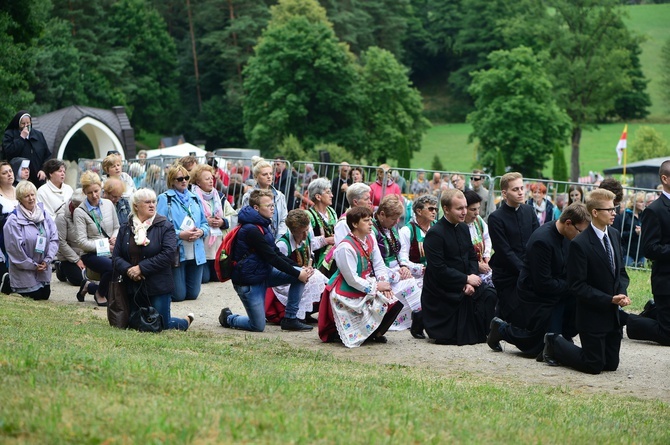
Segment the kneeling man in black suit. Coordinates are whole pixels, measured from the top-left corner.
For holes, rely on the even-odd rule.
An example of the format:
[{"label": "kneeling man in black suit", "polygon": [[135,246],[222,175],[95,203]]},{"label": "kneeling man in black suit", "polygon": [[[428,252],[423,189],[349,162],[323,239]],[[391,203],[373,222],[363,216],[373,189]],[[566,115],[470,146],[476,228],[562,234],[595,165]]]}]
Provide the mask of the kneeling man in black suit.
[{"label": "kneeling man in black suit", "polygon": [[603,371],[615,371],[618,367],[623,324],[626,314],[619,309],[630,304],[630,300],[626,294],[629,281],[622,258],[619,232],[611,227],[617,212],[613,204],[614,194],[608,190],[596,189],[589,196],[586,202],[587,208],[592,218],[591,225],[570,243],[567,264],[568,283],[577,300],[576,315],[576,326],[580,336],[581,348],[568,341],[560,334],[548,333],[545,337],[544,360],[551,365],[563,364],[585,373],[598,374]]}]

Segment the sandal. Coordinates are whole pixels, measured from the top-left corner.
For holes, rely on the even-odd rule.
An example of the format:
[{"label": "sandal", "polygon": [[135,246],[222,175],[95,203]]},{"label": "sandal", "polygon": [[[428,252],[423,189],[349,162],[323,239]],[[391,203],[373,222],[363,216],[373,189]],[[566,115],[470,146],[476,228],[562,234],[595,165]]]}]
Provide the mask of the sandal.
[{"label": "sandal", "polygon": [[88,287],[89,281],[87,280],[83,280],[78,292],[77,291],[76,297],[79,302],[83,302],[85,301],[85,297],[88,291]]}]

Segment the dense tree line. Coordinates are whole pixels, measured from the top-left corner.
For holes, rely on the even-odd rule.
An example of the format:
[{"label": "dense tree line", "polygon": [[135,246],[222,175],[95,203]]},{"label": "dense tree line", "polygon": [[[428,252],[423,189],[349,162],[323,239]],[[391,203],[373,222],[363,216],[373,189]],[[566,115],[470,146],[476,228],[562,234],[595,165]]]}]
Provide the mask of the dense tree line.
[{"label": "dense tree line", "polygon": [[[208,147],[235,146],[258,146],[272,154],[291,134],[311,157],[319,144],[335,144],[372,162],[392,158],[405,164],[418,147],[427,122],[415,113],[422,101],[407,79],[426,91],[437,85],[449,98],[428,116],[462,122],[476,108],[471,88],[474,73],[494,68],[488,55],[495,51],[510,51],[522,45],[532,50],[545,73],[558,107],[566,111],[572,123],[573,154],[577,150],[582,129],[603,120],[645,118],[649,102],[639,62],[639,38],[630,34],[621,19],[620,0],[332,0],[282,0],[282,8],[276,9],[278,0],[29,0],[0,4],[0,121],[7,122],[18,108],[30,108],[35,115],[77,103],[96,107],[127,106],[135,130],[162,134],[182,133],[190,140],[206,140]],[[580,96],[576,83],[592,80],[591,97]],[[601,67],[610,71],[606,88],[600,88]],[[595,60],[600,65],[592,72],[578,60]],[[300,56],[316,51],[321,52],[309,60]],[[495,159],[498,147],[484,159]],[[306,67],[319,61],[316,72]],[[262,112],[266,105],[284,104]],[[565,33],[572,23],[579,28]],[[294,44],[294,54],[284,49]]]}]

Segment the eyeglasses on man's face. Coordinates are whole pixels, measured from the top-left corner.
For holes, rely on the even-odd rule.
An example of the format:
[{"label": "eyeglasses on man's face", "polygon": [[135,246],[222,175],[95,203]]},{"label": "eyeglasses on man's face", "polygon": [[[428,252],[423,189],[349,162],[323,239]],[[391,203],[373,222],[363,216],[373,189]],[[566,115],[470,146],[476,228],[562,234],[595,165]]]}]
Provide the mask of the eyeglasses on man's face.
[{"label": "eyeglasses on man's face", "polygon": [[613,208],[597,208],[594,210],[601,211],[605,211],[611,213],[616,213],[617,209],[616,207],[611,207]]},{"label": "eyeglasses on man's face", "polygon": [[274,203],[270,204],[261,204],[258,206],[266,208],[270,208],[274,209],[275,208],[275,204]]}]

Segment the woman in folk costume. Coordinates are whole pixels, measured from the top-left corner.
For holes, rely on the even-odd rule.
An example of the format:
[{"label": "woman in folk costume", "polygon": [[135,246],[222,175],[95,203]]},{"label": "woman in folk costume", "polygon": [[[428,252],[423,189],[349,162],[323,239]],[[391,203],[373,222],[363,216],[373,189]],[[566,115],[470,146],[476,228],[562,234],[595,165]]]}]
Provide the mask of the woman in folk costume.
[{"label": "woman in folk costume", "polygon": [[[399,255],[400,263],[408,267],[416,280],[419,288],[423,288],[423,278],[425,273],[426,259],[423,244],[425,236],[429,229],[435,224],[438,208],[437,198],[431,194],[424,194],[415,199],[412,206],[414,215],[413,219],[399,230],[399,234],[401,246]],[[413,337],[420,339],[424,338],[422,318],[420,309],[412,311],[411,316],[412,320],[410,332]]]},{"label": "woman in folk costume", "polygon": [[328,284],[319,308],[319,335],[323,342],[334,341],[339,338],[347,348],[357,347],[367,340],[379,343],[386,343],[387,339],[384,335],[403,308],[403,304],[395,297],[391,288],[392,283],[399,281],[400,277],[386,267],[376,242],[372,234],[372,211],[368,208],[360,206],[352,208],[347,212],[346,219],[350,232],[335,249],[334,256],[339,268]]},{"label": "woman in folk costume", "polygon": [[399,276],[399,280],[392,284],[392,290],[394,294],[403,304],[404,308],[390,329],[395,330],[402,330],[410,328],[412,311],[421,311],[421,289],[416,281],[412,276],[412,270],[405,264],[401,263],[399,255],[401,247],[399,234],[396,226],[404,211],[404,206],[400,198],[396,195],[387,195],[382,199],[373,219],[373,235],[377,241],[378,247],[385,264],[391,271]]},{"label": "woman in folk costume", "polygon": [[[310,231],[310,220],[306,212],[300,208],[289,211],[286,220],[288,230],[276,243],[281,253],[293,260],[299,267],[312,266],[313,259],[312,254]],[[318,310],[320,300],[328,280],[322,273],[315,269],[313,274],[305,285],[297,312],[297,318],[311,322],[317,321],[309,316]],[[284,316],[290,285],[285,284],[268,289],[266,296],[266,317],[268,321],[279,323]]]},{"label": "woman in folk costume", "polygon": [[319,269],[323,264],[325,259],[334,247],[334,228],[338,220],[337,214],[332,207],[333,195],[331,188],[331,181],[326,178],[318,178],[311,181],[308,187],[309,199],[315,203],[307,212],[311,226],[310,231],[310,237],[312,241],[312,247],[314,255],[314,268]]},{"label": "woman in folk costume", "polygon": [[485,283],[494,288],[492,280],[492,270],[489,263],[492,253],[492,244],[487,224],[480,215],[480,211],[482,199],[477,193],[472,190],[466,190],[464,193],[467,204],[467,213],[465,218],[465,222],[468,226],[478,262],[479,271],[479,275]]},{"label": "woman in folk costume", "polygon": [[205,255],[207,260],[207,264],[203,270],[202,283],[207,283],[216,278],[216,273],[214,267],[214,261],[224,236],[230,231],[231,217],[237,213],[227,200],[222,200],[218,192],[214,186],[215,181],[214,176],[215,172],[212,166],[204,164],[197,164],[189,173],[192,186],[191,190],[198,198],[202,207],[208,224],[210,228],[210,234],[204,240]]}]

